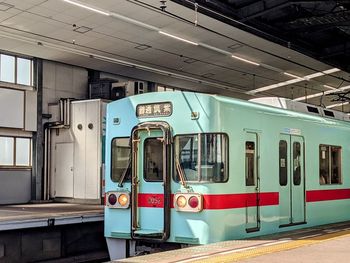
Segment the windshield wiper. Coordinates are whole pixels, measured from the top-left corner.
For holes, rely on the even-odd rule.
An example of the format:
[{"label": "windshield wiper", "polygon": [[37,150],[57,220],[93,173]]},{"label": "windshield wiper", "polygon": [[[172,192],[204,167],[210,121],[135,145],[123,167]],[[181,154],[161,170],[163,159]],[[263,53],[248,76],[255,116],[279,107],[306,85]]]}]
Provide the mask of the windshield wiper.
[{"label": "windshield wiper", "polygon": [[118,186],[119,187],[123,187],[124,180],[126,179],[129,174],[130,176],[131,168],[131,153],[129,156],[128,165],[126,169],[124,171],[119,181]]},{"label": "windshield wiper", "polygon": [[175,159],[177,172],[180,178],[180,183],[184,186],[182,187],[187,188],[187,184],[185,178],[184,172],[181,166],[178,158],[176,157]]}]

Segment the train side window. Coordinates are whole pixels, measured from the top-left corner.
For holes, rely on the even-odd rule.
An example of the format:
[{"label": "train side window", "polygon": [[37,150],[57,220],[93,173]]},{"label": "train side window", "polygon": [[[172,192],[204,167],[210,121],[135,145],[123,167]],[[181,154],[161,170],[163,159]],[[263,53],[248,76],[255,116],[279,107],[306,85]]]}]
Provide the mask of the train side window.
[{"label": "train side window", "polygon": [[334,184],[341,184],[342,182],[341,167],[341,147],[339,146],[321,145],[319,147],[319,163],[320,167],[319,171],[320,183],[321,185]]},{"label": "train side window", "polygon": [[286,186],[288,182],[288,172],[287,153],[287,142],[284,140],[280,140],[279,145],[279,182],[281,186]]},{"label": "train side window", "polygon": [[255,184],[255,143],[250,141],[247,141],[246,143],[246,147],[245,166],[245,170],[246,186],[254,186]]},{"label": "train side window", "polygon": [[144,145],[144,177],[145,181],[150,182],[158,182],[163,181],[163,144],[161,140],[160,139],[162,138],[149,138],[145,140]]},{"label": "train side window", "polygon": [[296,185],[300,185],[301,181],[301,159],[300,161],[301,155],[301,146],[299,142],[294,142],[293,145],[293,184]]},{"label": "train side window", "polygon": [[129,144],[129,138],[114,138],[112,141],[112,154],[111,158],[112,162],[111,171],[111,178],[113,182],[119,182],[122,176],[126,173],[126,180],[130,180],[131,176],[130,170],[131,166],[131,148]]}]

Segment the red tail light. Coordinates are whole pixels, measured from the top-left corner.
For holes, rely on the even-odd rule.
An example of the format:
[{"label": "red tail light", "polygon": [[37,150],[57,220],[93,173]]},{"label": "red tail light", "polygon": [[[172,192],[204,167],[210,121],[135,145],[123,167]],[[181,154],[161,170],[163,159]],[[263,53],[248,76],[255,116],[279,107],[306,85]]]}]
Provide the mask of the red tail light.
[{"label": "red tail light", "polygon": [[199,199],[195,196],[193,196],[189,199],[188,203],[191,208],[197,208],[199,204]]},{"label": "red tail light", "polygon": [[117,200],[117,198],[115,194],[110,194],[108,197],[108,203],[113,206],[114,205],[116,204]]}]

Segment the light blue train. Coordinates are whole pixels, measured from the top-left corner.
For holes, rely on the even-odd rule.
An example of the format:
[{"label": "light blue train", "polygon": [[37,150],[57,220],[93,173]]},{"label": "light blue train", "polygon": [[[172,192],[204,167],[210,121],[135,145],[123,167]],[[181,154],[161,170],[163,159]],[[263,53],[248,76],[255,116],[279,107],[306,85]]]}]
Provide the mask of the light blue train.
[{"label": "light blue train", "polygon": [[303,104],[308,114],[220,96],[186,92],[164,92],[138,95],[112,102],[107,106],[106,155],[106,179],[105,235],[112,260],[136,254],[140,246],[144,250],[184,244],[205,244],[226,240],[246,238],[304,227],[350,220],[350,161],[350,121],[339,120],[349,118],[345,114]]}]

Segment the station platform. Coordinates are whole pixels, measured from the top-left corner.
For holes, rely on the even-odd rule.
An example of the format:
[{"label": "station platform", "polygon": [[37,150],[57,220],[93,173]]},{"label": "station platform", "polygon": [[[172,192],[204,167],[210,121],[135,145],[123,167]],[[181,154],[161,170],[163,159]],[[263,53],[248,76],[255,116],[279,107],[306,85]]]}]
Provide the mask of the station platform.
[{"label": "station platform", "polygon": [[87,205],[63,203],[41,203],[39,204],[8,205],[0,206],[0,231],[30,228],[53,226],[54,225],[62,225],[92,222],[104,221],[104,205]]},{"label": "station platform", "polygon": [[258,263],[269,262],[267,263],[293,262],[344,263],[349,261],[350,249],[350,222],[344,222],[335,224],[327,225],[297,230],[245,240],[237,240],[221,242],[213,244],[200,246],[196,246],[153,254],[114,261],[112,262],[130,262],[137,263],[152,262],[163,263],[175,262],[179,263],[196,262],[210,263],[214,262],[254,262]]}]

